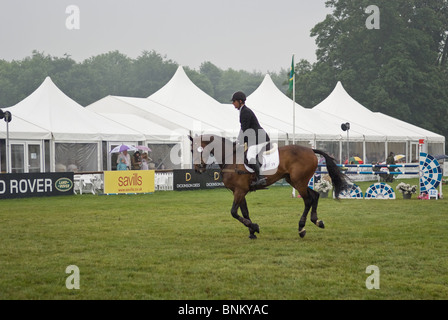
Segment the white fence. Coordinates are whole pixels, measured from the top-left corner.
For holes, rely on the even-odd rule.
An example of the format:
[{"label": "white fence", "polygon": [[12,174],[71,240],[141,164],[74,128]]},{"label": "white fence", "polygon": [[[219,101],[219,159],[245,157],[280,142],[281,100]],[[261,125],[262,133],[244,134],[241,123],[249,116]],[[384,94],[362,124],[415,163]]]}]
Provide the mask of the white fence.
[{"label": "white fence", "polygon": [[173,189],[173,172],[156,172],[155,175],[155,190],[158,191],[172,191]]},{"label": "white fence", "polygon": [[104,175],[100,173],[94,174],[74,174],[74,186],[73,190],[75,194],[91,193],[94,194],[100,193],[100,191],[104,190]]}]

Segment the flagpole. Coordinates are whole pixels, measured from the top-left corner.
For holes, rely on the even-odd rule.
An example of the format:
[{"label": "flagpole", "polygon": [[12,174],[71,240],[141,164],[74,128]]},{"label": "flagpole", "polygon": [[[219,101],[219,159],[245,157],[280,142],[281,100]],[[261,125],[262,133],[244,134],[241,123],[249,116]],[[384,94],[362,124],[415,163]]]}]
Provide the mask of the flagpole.
[{"label": "flagpole", "polygon": [[[295,143],[295,71],[293,71],[293,83],[292,91],[293,101],[293,146]],[[291,65],[292,71],[294,67],[294,53],[292,56],[292,67]],[[293,187],[292,193],[292,197],[295,197],[295,188]]]},{"label": "flagpole", "polygon": [[293,144],[295,144],[295,72],[293,75]]}]

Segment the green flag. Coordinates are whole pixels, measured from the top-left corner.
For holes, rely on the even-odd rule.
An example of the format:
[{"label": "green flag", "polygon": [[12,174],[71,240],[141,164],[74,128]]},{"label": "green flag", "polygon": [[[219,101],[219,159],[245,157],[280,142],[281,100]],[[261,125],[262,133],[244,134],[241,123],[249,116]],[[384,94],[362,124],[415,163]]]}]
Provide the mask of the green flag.
[{"label": "green flag", "polygon": [[294,76],[294,54],[292,57],[291,68],[289,80],[289,91],[292,91],[293,90],[294,80],[293,82]]}]

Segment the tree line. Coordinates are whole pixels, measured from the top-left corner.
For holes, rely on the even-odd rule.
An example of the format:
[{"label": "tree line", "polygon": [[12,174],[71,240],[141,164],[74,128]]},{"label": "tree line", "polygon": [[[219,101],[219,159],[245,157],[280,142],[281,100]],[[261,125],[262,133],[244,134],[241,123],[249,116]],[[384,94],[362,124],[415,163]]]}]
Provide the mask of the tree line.
[{"label": "tree line", "polygon": [[[78,63],[67,54],[62,57],[57,57],[33,50],[32,55],[21,60],[8,62],[0,59],[0,106],[5,107],[14,105],[32,93],[43,81],[49,75],[55,84],[68,96],[80,104],[86,106],[108,95],[139,97],[147,97],[161,88],[169,81],[176,71],[178,64],[155,51],[145,51],[138,57],[133,59],[118,51],[114,51],[95,56]],[[192,81],[207,94],[224,103],[229,103],[233,92],[240,90],[250,93],[256,89],[264,78],[264,74],[257,72],[250,72],[232,69],[222,70],[210,62],[203,62],[198,71],[184,65],[184,70]],[[272,72],[273,79],[280,88],[287,89],[286,78],[287,70],[282,70],[283,76]]]},{"label": "tree line", "polygon": [[[371,5],[371,0],[330,0],[325,3],[334,10],[311,30],[310,35],[316,38],[317,50],[317,60],[313,64],[306,60],[300,60],[295,64],[296,82],[296,103],[311,109],[329,95],[339,80],[353,98],[372,111],[381,112],[448,137],[448,0],[374,0],[379,11],[375,23],[378,27],[373,29],[366,26],[370,14],[365,9]],[[139,57],[132,59],[118,51],[114,51],[92,57],[81,62],[76,62],[67,54],[62,57],[56,57],[34,50],[31,55],[21,60],[8,61],[0,60],[0,106],[5,107],[15,104],[31,94],[48,75],[62,91],[80,104],[86,106],[108,95],[147,97],[165,85],[171,78],[178,67],[177,63],[155,51],[144,51]],[[196,70],[184,66],[186,73],[197,86],[220,102],[228,103],[233,92],[241,90],[250,95],[264,79],[263,73],[231,69],[223,70],[207,60]],[[277,87],[291,97],[292,93],[288,91],[289,65],[285,62],[285,68],[270,74]]]},{"label": "tree line", "polygon": [[[299,61],[296,66],[296,100],[305,107],[313,107],[325,98],[334,87],[337,81],[341,81],[344,87],[353,98],[372,111],[381,112],[448,137],[448,0],[330,0],[325,3],[334,11],[311,30],[311,36],[316,37],[317,49],[317,61],[312,64],[305,60]],[[378,12],[373,18],[377,19],[378,29],[367,28],[371,13],[365,10],[372,4],[376,5]]]}]

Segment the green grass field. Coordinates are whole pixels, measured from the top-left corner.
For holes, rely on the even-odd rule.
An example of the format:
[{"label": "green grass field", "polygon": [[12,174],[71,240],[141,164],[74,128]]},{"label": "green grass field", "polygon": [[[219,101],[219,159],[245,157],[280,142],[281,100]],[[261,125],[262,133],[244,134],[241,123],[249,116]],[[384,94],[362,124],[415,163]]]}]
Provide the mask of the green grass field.
[{"label": "green grass field", "polygon": [[[0,200],[0,299],[275,299],[448,299],[448,206],[445,200],[418,200],[415,194],[411,200],[403,200],[401,194],[397,193],[397,200],[345,200],[321,199],[318,208],[319,218],[325,222],[326,229],[319,229],[308,220],[306,237],[302,240],[297,233],[298,220],[304,207],[302,199],[291,198],[291,187],[271,187],[270,189],[253,193],[247,197],[252,220],[260,225],[260,233],[257,240],[249,240],[247,229],[229,215],[233,196],[229,190],[218,190],[175,192],[157,192],[151,195],[107,196],[84,195],[6,200]],[[366,267],[376,265],[380,272],[380,289],[366,289]],[[66,289],[66,279],[71,275],[64,272],[69,265],[77,265],[80,275],[80,290]],[[359,183],[363,191],[372,183]],[[444,192],[448,196],[448,189],[444,185]]]}]

